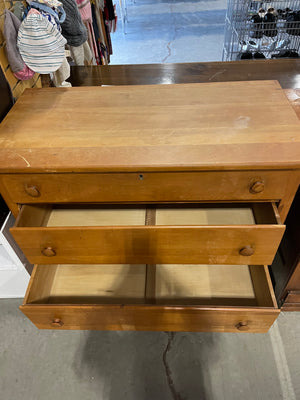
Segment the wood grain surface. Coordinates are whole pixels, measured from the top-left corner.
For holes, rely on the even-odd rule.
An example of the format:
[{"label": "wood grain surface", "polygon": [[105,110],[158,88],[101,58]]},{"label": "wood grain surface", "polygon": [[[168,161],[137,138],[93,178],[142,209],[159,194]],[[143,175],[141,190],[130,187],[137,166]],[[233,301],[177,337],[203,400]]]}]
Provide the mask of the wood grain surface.
[{"label": "wood grain surface", "polygon": [[[163,305],[52,305],[20,305],[20,310],[40,329],[92,330],[116,330],[151,331],[224,332],[240,332],[237,328],[237,324],[244,323],[249,327],[247,332],[258,333],[263,333],[267,332],[280,313],[278,309],[255,307],[251,308],[185,306],[176,306],[170,307]],[[54,319],[60,319],[63,323],[62,327],[54,327],[52,323]]]},{"label": "wood grain surface", "polygon": [[[33,203],[39,204],[44,203],[105,202],[109,203],[161,202],[220,201],[252,201],[271,200],[275,201],[283,198],[287,194],[293,195],[297,188],[300,175],[291,171],[266,171],[262,170],[244,171],[174,172],[146,172],[142,171],[135,173],[81,173],[75,174],[69,173],[29,174],[8,174],[0,175],[0,183],[10,202],[22,204]],[[264,182],[264,191],[257,193],[251,192],[251,186],[258,180]],[[27,193],[26,187],[31,185],[39,189],[40,197],[34,197]],[[294,177],[294,184],[290,179]]]},{"label": "wood grain surface", "polygon": [[[106,264],[86,264],[82,265],[74,264],[65,264],[63,265],[46,265],[37,267],[29,293],[26,299],[26,303],[35,304],[85,304],[118,303],[125,302],[126,304],[146,302],[148,294],[145,289],[146,271],[146,265]],[[157,265],[155,277],[156,282],[154,294],[155,301],[161,304],[197,304],[247,306],[258,305],[264,307],[273,307],[268,287],[261,288],[266,282],[264,266],[231,265],[168,265]],[[252,279],[252,272],[253,268],[260,274],[260,281]],[[264,293],[264,301],[257,301],[255,291],[258,297]]]},{"label": "wood grain surface", "polygon": [[278,80],[282,88],[287,89],[300,89],[300,83],[299,75],[300,63],[300,59],[273,59],[271,60],[246,60],[226,62],[211,62],[152,64],[126,65],[92,66],[84,67],[71,66],[71,77],[69,79],[73,86],[127,85],[171,84],[212,82],[263,80],[269,79]]},{"label": "wood grain surface", "polygon": [[[145,212],[141,209],[122,210],[117,208],[106,213],[100,209],[94,208],[55,209],[49,218],[49,207],[44,207],[24,206],[14,226],[10,231],[31,263],[45,264],[52,263],[110,263],[155,264],[159,263],[200,264],[268,264],[272,262],[286,226],[278,224],[272,204],[256,204],[253,209],[239,206],[235,207],[199,207],[158,208],[156,215],[156,225],[145,225]],[[252,253],[243,255],[242,250],[249,247]],[[267,210],[264,219],[259,208]],[[258,218],[259,224],[255,225],[255,217]]]},{"label": "wood grain surface", "polygon": [[[269,225],[253,226],[240,226],[190,226],[166,226],[144,227],[140,226],[116,227],[75,227],[65,228],[61,227],[39,228],[12,228],[11,232],[30,262],[43,264],[54,263],[145,263],[149,264],[158,263],[189,263],[240,264],[246,261],[253,264],[272,263],[274,257],[284,232],[284,226]],[[240,254],[241,249],[248,246],[254,249],[254,254],[247,257]],[[50,248],[55,251],[55,255],[50,258],[43,254],[43,249]]]},{"label": "wood grain surface", "polygon": [[0,126],[1,161],[0,171],[5,172],[37,171],[44,172],[50,169],[58,171],[105,171],[136,170],[141,168],[145,170],[212,169],[295,168],[300,166],[300,122],[277,81],[251,81],[193,84],[107,87],[53,88],[26,91]]},{"label": "wood grain surface", "polygon": [[[145,266],[116,265],[112,267],[107,265],[46,265],[35,267],[24,302],[20,308],[40,329],[88,329],[129,330],[198,331],[239,332],[240,325],[246,325],[248,332],[266,332],[275,320],[279,312],[273,298],[273,292],[267,268],[262,266],[178,266],[163,266],[156,278],[157,283],[154,297],[165,304],[156,304],[146,305],[148,293],[143,282],[146,278]],[[175,268],[169,285],[165,285],[164,281],[169,281],[171,268]],[[200,285],[195,285],[195,270],[199,268],[196,278]],[[223,278],[228,284],[224,291]]]}]

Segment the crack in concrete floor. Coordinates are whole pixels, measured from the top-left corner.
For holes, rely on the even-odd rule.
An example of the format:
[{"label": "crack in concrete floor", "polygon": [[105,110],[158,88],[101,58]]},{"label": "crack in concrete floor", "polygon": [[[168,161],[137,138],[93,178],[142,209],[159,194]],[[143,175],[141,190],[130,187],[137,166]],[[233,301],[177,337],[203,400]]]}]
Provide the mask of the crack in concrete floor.
[{"label": "crack in concrete floor", "polygon": [[167,354],[171,351],[173,344],[173,342],[175,337],[175,333],[173,332],[166,332],[168,336],[168,340],[167,345],[163,354],[163,362],[166,374],[168,385],[173,399],[176,400],[184,400],[176,389],[175,386],[172,376],[172,372],[167,359]]},{"label": "crack in concrete floor", "polygon": [[170,11],[172,16],[174,28],[174,34],[172,40],[170,40],[167,44],[167,46],[168,54],[162,59],[162,63],[165,63],[168,58],[172,55],[171,44],[176,40],[177,30],[176,25],[175,27],[175,22],[173,6],[173,2],[171,3],[170,4]]}]

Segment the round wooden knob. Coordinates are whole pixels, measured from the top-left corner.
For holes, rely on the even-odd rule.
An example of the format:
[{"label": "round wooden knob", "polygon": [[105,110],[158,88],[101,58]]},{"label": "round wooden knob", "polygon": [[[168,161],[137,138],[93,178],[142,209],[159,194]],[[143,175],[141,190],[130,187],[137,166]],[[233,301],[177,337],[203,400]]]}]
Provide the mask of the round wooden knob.
[{"label": "round wooden knob", "polygon": [[253,183],[250,187],[250,193],[255,194],[256,194],[260,193],[264,191],[264,188],[265,186],[263,181],[257,181]]},{"label": "round wooden knob", "polygon": [[48,257],[52,257],[56,255],[56,251],[51,247],[47,247],[43,249],[42,252],[43,255]]},{"label": "round wooden knob", "polygon": [[55,318],[51,323],[52,326],[57,327],[61,327],[65,324],[58,318]]},{"label": "round wooden knob", "polygon": [[249,329],[247,322],[240,322],[234,326],[240,331],[248,331]]},{"label": "round wooden knob", "polygon": [[242,248],[241,248],[239,252],[240,255],[245,256],[250,256],[254,254],[254,249],[250,246],[246,246]]},{"label": "round wooden knob", "polygon": [[40,193],[37,187],[33,185],[26,185],[25,187],[25,191],[29,196],[34,197],[40,197]]}]

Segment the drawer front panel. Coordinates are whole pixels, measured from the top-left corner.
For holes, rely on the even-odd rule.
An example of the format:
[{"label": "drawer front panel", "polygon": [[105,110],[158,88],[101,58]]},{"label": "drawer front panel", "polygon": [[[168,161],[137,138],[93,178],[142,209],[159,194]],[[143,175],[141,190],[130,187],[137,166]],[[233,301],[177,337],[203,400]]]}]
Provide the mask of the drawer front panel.
[{"label": "drawer front panel", "polygon": [[213,172],[170,172],[144,173],[138,173],[64,174],[14,174],[2,176],[2,183],[14,203],[24,204],[29,203],[105,202],[177,202],[200,201],[241,201],[274,200],[281,199],[286,191],[289,178],[291,171],[235,171]]},{"label": "drawer front panel", "polygon": [[279,314],[279,310],[275,309],[249,308],[242,309],[222,308],[184,307],[138,306],[113,306],[89,305],[85,306],[25,305],[20,307],[21,311],[40,329],[69,329],[78,330],[82,329],[93,330],[131,330],[154,331],[204,331],[227,332],[267,332]]},{"label": "drawer front panel", "polygon": [[177,227],[157,226],[105,227],[12,228],[11,231],[15,239],[31,263],[37,264],[62,263],[111,263],[150,264],[162,263],[203,264],[270,264],[273,260],[283,234],[285,226],[261,226],[237,226],[203,226]]}]

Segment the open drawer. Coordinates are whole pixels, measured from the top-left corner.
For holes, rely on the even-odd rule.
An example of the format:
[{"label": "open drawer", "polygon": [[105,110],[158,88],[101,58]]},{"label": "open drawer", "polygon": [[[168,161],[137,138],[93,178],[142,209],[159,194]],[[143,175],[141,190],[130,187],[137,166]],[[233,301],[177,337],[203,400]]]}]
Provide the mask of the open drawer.
[{"label": "open drawer", "polygon": [[37,264],[62,263],[97,263],[156,264],[160,263],[173,264],[249,264],[254,265],[271,264],[284,232],[285,226],[281,224],[275,203],[250,203],[248,204],[216,204],[139,206],[103,206],[99,205],[53,206],[40,206],[24,205],[11,232],[31,263]]},{"label": "open drawer", "polygon": [[23,304],[20,308],[23,312],[38,328],[45,329],[149,330],[170,331],[266,332],[279,314],[267,267],[263,266],[229,265],[106,265],[72,265],[39,265],[35,266]]}]

